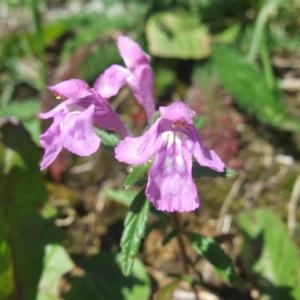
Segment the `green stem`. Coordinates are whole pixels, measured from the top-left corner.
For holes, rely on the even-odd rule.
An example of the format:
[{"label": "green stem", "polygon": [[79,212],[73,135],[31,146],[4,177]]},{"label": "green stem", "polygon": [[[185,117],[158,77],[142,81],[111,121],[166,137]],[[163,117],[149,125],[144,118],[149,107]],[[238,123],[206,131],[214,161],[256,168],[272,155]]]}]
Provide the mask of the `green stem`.
[{"label": "green stem", "polygon": [[258,52],[259,51],[262,37],[265,27],[269,18],[274,12],[276,9],[278,5],[277,0],[276,2],[270,1],[269,0],[262,8],[259,12],[257,18],[255,22],[254,32],[253,35],[248,56],[248,59],[250,62],[254,62],[257,56]]},{"label": "green stem", "polygon": [[35,30],[35,34],[36,38],[35,38],[38,49],[37,49],[41,65],[41,76],[43,87],[46,85],[46,69],[45,50],[44,35],[41,17],[38,5],[39,4],[39,0],[27,0],[27,4],[30,10],[31,10],[32,18]]},{"label": "green stem", "polygon": [[270,90],[273,90],[275,85],[275,81],[271,63],[269,52],[266,43],[265,34],[262,34],[261,44],[260,51],[260,55],[262,63],[264,74],[265,79]]}]

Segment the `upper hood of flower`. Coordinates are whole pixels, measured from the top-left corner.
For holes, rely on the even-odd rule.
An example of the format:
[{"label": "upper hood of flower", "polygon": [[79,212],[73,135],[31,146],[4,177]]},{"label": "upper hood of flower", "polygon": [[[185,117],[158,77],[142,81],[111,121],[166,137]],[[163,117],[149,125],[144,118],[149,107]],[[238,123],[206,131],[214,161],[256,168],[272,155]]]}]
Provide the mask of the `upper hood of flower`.
[{"label": "upper hood of flower", "polygon": [[91,93],[89,86],[85,81],[78,79],[70,79],[61,82],[55,85],[49,86],[48,85],[48,90],[52,92],[56,95],[58,99],[72,99],[74,100],[78,99],[83,98],[90,95]]},{"label": "upper hood of flower", "polygon": [[137,43],[127,36],[120,36],[117,41],[117,45],[121,56],[124,61],[127,68],[131,69],[131,70],[140,65],[147,64],[151,63],[150,62],[150,58],[142,49]]},{"label": "upper hood of flower", "polygon": [[193,124],[193,117],[195,116],[195,112],[191,109],[188,106],[188,105],[182,102],[175,102],[165,107],[160,107],[159,109],[161,116],[161,118],[168,120],[172,122],[184,122],[188,124]]}]

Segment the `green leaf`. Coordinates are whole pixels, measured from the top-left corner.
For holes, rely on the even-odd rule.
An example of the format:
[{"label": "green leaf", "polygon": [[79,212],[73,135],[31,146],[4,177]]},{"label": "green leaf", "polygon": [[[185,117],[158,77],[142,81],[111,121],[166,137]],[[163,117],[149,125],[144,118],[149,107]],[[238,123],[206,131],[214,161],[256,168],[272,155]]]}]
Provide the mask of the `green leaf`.
[{"label": "green leaf", "polygon": [[221,82],[226,90],[232,94],[236,98],[235,100],[240,108],[250,115],[255,117],[263,123],[268,124],[280,129],[293,130],[300,131],[300,121],[288,113],[287,107],[278,91],[272,92],[269,88],[261,72],[255,64],[249,62],[236,51],[230,48],[222,46],[218,46],[213,48],[213,62]]},{"label": "green leaf", "polygon": [[143,238],[145,233],[147,220],[150,207],[150,204],[145,195],[143,189],[136,197],[130,207],[130,210],[127,215],[124,222],[124,227],[122,235],[120,244],[121,248],[121,267],[123,272],[127,277],[131,273],[135,259],[138,253],[142,238]]},{"label": "green leaf", "polygon": [[244,236],[244,244],[242,256],[244,264],[248,271],[252,274],[253,278],[259,285],[263,294],[268,297],[263,299],[300,299],[300,259],[299,252],[289,236],[285,226],[277,215],[270,211],[262,209],[257,209],[252,211],[240,214],[238,220],[239,226]]},{"label": "green leaf", "polygon": [[130,206],[135,197],[136,197],[137,193],[136,191],[122,190],[106,189],[104,192],[107,197],[113,200],[118,203],[122,204],[126,206]]},{"label": "green leaf", "polygon": [[146,177],[149,169],[151,165],[148,161],[147,163],[138,166],[132,167],[127,177],[124,182],[124,186],[126,190],[127,189],[133,185],[141,182],[146,181]]},{"label": "green leaf", "polygon": [[101,144],[109,148],[113,148],[118,144],[119,140],[119,139],[114,133],[110,133],[106,131],[101,129],[97,129],[96,131],[97,135],[101,138]]},{"label": "green leaf", "polygon": [[44,261],[43,266],[43,272],[42,272],[38,287],[38,291],[37,300],[54,300],[58,299],[58,295],[59,281],[63,275],[70,271],[74,266],[73,262],[72,262],[67,253],[63,247],[59,245],[47,245],[45,249]]},{"label": "green leaf", "polygon": [[104,300],[115,299],[134,300],[149,299],[150,295],[150,281],[143,265],[140,261],[136,259],[130,276],[126,277],[122,274],[120,266],[120,256],[115,257],[113,254],[102,252],[99,255],[86,258],[81,262],[80,267],[85,270],[85,275],[82,277],[71,277],[71,289],[63,299],[70,300],[76,300],[91,299]]},{"label": "green leaf", "polygon": [[1,116],[12,116],[17,118],[22,121],[30,119],[37,116],[37,115],[41,110],[41,102],[33,99],[32,100],[28,100],[16,102],[16,101],[8,103],[8,104],[1,108],[0,113]]},{"label": "green leaf", "polygon": [[224,168],[226,169],[222,172],[218,172],[207,167],[200,166],[198,163],[194,163],[193,166],[192,170],[193,178],[212,177],[220,177],[231,178],[236,177],[236,172],[234,169],[228,168]]},{"label": "green leaf", "polygon": [[[43,206],[47,200],[47,196],[42,175],[38,167],[40,154],[38,149],[32,142],[29,135],[22,126],[6,123],[0,128],[1,144],[2,150],[7,151],[8,148],[12,157],[8,159],[0,155],[0,243],[1,247],[0,258],[1,263],[0,272],[1,283],[0,288],[1,299],[20,299],[29,300],[36,299],[38,285],[44,266],[44,252],[46,245],[59,242],[61,234],[54,226],[51,220],[47,220],[43,219],[39,212],[39,208]],[[17,154],[17,159],[13,158]],[[5,285],[6,289],[2,289]]]},{"label": "green leaf", "polygon": [[192,232],[188,232],[187,236],[196,252],[202,256],[210,262],[214,267],[217,273],[225,280],[230,282],[234,284],[239,288],[243,289],[243,283],[240,277],[238,277],[234,269],[233,263],[231,259],[214,239]]},{"label": "green leaf", "polygon": [[151,15],[146,24],[146,34],[149,45],[149,50],[152,55],[169,58],[192,59],[201,59],[210,56],[210,40],[209,35],[205,26],[199,23],[199,19],[192,14],[181,11],[175,11],[173,12],[169,11],[167,12],[161,12]]}]

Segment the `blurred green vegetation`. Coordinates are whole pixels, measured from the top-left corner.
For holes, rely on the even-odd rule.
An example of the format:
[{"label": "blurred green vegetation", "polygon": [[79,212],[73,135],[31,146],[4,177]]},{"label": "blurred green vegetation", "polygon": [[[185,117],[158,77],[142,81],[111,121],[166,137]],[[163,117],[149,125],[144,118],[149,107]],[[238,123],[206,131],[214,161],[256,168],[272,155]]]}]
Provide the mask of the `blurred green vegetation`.
[{"label": "blurred green vegetation", "polygon": [[[157,294],[157,299],[167,300],[174,291],[187,283],[191,291],[204,289],[220,299],[299,299],[300,271],[299,250],[300,239],[297,182],[300,166],[300,80],[300,0],[294,0],[124,0],[120,1],[108,0],[7,0],[0,3],[0,269],[0,299],[44,299],[145,299]],[[38,139],[42,127],[37,116],[39,112],[49,109],[58,103],[45,91],[47,85],[71,78],[81,78],[91,83],[111,63],[122,63],[114,42],[119,34],[131,35],[151,56],[154,72],[157,107],[176,99],[184,99],[203,117],[197,121],[209,148],[214,146],[230,167],[237,167],[239,176],[231,180],[219,178],[215,189],[201,177],[210,176],[202,170],[196,170],[203,202],[202,208],[198,212],[183,217],[183,224],[171,225],[171,216],[153,211],[139,195],[139,189],[149,166],[145,165],[132,170],[125,181],[126,191],[122,191],[123,169],[112,162],[111,154],[105,151],[89,161],[72,159],[66,172],[65,162],[45,175],[40,173],[38,163],[41,156]],[[112,103],[135,132],[141,132],[143,125],[127,89],[123,91]],[[181,269],[177,246],[172,248],[174,238],[183,236],[193,244],[194,249],[188,244],[190,275]],[[117,142],[115,137],[102,131],[104,144],[109,148]],[[215,269],[210,277],[205,275],[205,258]],[[121,255],[117,254],[124,219],[125,229],[121,243]],[[213,224],[222,222],[224,231],[216,232]],[[165,252],[172,258],[171,262],[164,264]],[[230,227],[226,232],[224,220],[230,220]],[[152,248],[156,258],[151,261],[149,253]],[[70,220],[62,229],[56,224]],[[214,237],[224,245],[225,251],[216,243]],[[157,236],[161,238],[156,250]],[[125,213],[129,206],[129,213],[125,219]],[[265,206],[258,211],[255,206]],[[290,224],[287,229],[283,222]],[[79,171],[87,167],[88,171]]]}]

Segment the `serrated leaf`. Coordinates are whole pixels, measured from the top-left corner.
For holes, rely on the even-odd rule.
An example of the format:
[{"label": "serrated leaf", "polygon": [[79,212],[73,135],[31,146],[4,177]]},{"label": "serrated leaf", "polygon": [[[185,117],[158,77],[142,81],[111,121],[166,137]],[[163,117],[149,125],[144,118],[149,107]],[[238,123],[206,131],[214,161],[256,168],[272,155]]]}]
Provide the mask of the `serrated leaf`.
[{"label": "serrated leaf", "polygon": [[142,238],[143,238],[145,233],[147,220],[150,207],[150,204],[145,195],[143,189],[136,197],[130,207],[130,209],[125,219],[124,223],[124,227],[122,235],[120,244],[121,248],[121,257],[120,255],[121,263],[121,267],[123,272],[127,277],[131,273],[133,266],[134,261],[138,253]]},{"label": "serrated leaf", "polygon": [[125,189],[126,189],[137,183],[139,183],[143,181],[146,181],[146,177],[149,169],[151,166],[151,164],[150,163],[146,163],[141,165],[133,167],[132,168],[129,173],[124,182],[124,185]]},{"label": "serrated leaf", "polygon": [[149,45],[149,50],[152,55],[169,58],[192,59],[201,59],[210,55],[210,38],[207,30],[205,26],[199,22],[199,18],[195,17],[193,14],[181,11],[175,11],[173,12],[170,11],[166,12],[161,12],[151,15],[146,24],[146,34]]},{"label": "serrated leaf", "polygon": [[236,51],[228,47],[220,46],[214,48],[212,54],[214,65],[218,74],[219,78],[225,89],[233,95],[237,104],[248,114],[255,117],[263,123],[268,124],[281,129],[300,131],[300,121],[295,117],[288,113],[286,102],[285,104],[278,90],[273,92],[269,88],[261,72],[255,64],[249,62]]},{"label": "serrated leaf", "polygon": [[270,211],[262,209],[257,209],[252,211],[240,214],[238,220],[239,226],[244,236],[244,245],[242,255],[244,265],[251,274],[265,296],[264,299],[300,299],[300,258],[298,250],[289,236],[286,227],[277,215]]},{"label": "serrated leaf", "polygon": [[196,252],[202,256],[210,262],[214,267],[217,273],[225,280],[235,284],[240,288],[243,288],[243,283],[241,279],[237,275],[234,269],[233,263],[231,259],[214,239],[202,235],[197,233],[192,232],[188,232],[187,236]]},{"label": "serrated leaf", "polygon": [[54,300],[58,299],[59,285],[59,281],[63,275],[70,271],[74,266],[74,264],[70,258],[66,251],[61,245],[50,244],[45,247],[45,251],[43,267],[43,271],[39,282],[37,300]]},{"label": "serrated leaf", "polygon": [[222,172],[218,172],[207,167],[200,166],[198,163],[194,163],[192,169],[193,178],[213,177],[219,177],[232,178],[236,176],[236,172],[234,169],[228,168],[224,168],[226,169]]},{"label": "serrated leaf", "polygon": [[80,266],[85,272],[84,276],[77,277],[73,276],[70,280],[71,286],[71,290],[63,298],[67,300],[88,300],[92,299],[103,300],[117,300],[121,299],[126,300],[136,300],[149,299],[150,295],[150,281],[142,262],[137,259],[136,260],[130,276],[126,277],[122,274],[120,264],[120,255],[116,256],[111,253],[101,252],[99,255],[85,258],[81,260]]}]

